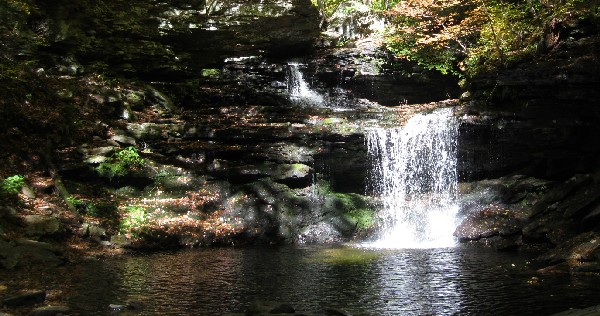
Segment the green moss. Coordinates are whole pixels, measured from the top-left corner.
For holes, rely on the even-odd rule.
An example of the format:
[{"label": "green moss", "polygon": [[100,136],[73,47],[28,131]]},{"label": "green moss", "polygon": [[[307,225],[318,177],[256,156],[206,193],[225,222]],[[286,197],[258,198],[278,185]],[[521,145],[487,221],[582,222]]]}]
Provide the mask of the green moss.
[{"label": "green moss", "polygon": [[68,196],[66,199],[67,202],[78,208],[84,206],[85,204],[85,202],[73,196]]},{"label": "green moss", "polygon": [[363,230],[369,229],[375,225],[376,221],[376,217],[374,213],[371,209],[362,208],[358,209],[351,210],[346,213],[346,218],[350,221],[357,224],[356,225],[357,228]]},{"label": "green moss", "polygon": [[375,225],[376,221],[376,215],[374,211],[370,209],[363,197],[357,194],[349,193],[334,193],[333,196],[335,201],[336,207],[342,211],[344,218],[355,225],[357,229],[363,230],[368,229]]},{"label": "green moss", "polygon": [[333,117],[335,118],[327,118],[322,121],[322,124],[325,125],[330,125],[342,123],[345,120],[338,118]]},{"label": "green moss", "polygon": [[212,78],[219,77],[221,74],[222,73],[220,69],[202,69],[201,74],[204,77],[210,77]]},{"label": "green moss", "polygon": [[324,208],[332,212],[340,214],[341,216],[359,230],[367,230],[373,227],[377,221],[377,215],[374,209],[370,206],[366,197],[355,193],[340,193],[331,191],[328,183],[322,181],[318,183],[319,190],[319,194],[325,197],[325,201]]},{"label": "green moss", "polygon": [[135,91],[129,91],[125,96],[128,102],[132,104],[138,104],[143,102],[143,94],[140,93]]}]

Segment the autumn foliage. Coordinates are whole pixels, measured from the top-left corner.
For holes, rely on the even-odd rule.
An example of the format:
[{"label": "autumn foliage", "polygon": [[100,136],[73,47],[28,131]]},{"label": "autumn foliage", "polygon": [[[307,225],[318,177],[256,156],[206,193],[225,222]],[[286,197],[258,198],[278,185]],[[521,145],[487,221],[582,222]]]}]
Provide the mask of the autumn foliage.
[{"label": "autumn foliage", "polygon": [[587,1],[579,0],[528,0],[524,1],[508,0],[403,0],[385,13],[391,23],[387,33],[388,47],[398,55],[417,62],[428,69],[434,69],[444,73],[463,74],[492,69],[503,66],[512,61],[537,52],[543,44],[544,34],[551,23],[559,23],[574,18],[584,19],[589,17],[597,19],[600,9],[598,0]]}]

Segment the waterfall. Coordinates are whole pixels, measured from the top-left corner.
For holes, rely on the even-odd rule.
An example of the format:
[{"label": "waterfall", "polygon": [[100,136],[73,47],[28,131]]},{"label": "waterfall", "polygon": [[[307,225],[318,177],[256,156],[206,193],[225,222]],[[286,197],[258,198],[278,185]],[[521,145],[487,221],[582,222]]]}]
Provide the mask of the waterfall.
[{"label": "waterfall", "polygon": [[296,62],[288,62],[287,81],[288,92],[293,103],[300,106],[311,107],[320,107],[325,105],[325,101],[323,96],[317,92],[311,89],[307,81],[305,80],[300,68],[301,64]]},{"label": "waterfall", "polygon": [[457,187],[457,146],[458,122],[452,115],[452,108],[437,110],[430,114],[418,114],[410,119],[403,128],[378,128],[367,131],[366,140],[369,156],[373,164],[372,169],[373,190],[382,198],[383,208],[380,214],[381,230],[377,240],[369,246],[388,248],[418,248],[445,247],[454,245],[453,232],[455,228],[455,217],[458,207],[456,203]]}]

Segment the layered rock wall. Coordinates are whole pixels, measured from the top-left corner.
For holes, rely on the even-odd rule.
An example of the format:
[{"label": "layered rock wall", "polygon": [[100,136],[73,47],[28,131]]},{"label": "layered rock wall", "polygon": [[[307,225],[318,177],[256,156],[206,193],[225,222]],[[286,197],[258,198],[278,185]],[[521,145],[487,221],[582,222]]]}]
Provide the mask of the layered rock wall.
[{"label": "layered rock wall", "polygon": [[[475,199],[479,201],[473,209],[471,203],[465,203],[462,210],[464,219],[454,234],[464,241],[488,244],[501,250],[516,249],[553,249],[537,258],[536,263],[545,268],[539,272],[598,272],[598,248],[596,239],[599,226],[598,171],[600,167],[600,131],[597,126],[600,119],[600,89],[600,39],[596,25],[590,21],[578,20],[555,24],[548,32],[560,32],[559,40],[544,44],[545,51],[534,59],[520,62],[498,72],[471,78],[463,95],[465,106],[458,112],[461,119],[461,135],[459,150],[462,163],[461,172],[463,180],[496,179],[470,183],[475,187],[465,191],[466,202]],[[507,178],[498,178],[506,175],[514,175]]]},{"label": "layered rock wall", "polygon": [[282,1],[213,1],[209,3],[202,1],[180,1],[170,2],[139,0],[135,1],[39,1],[29,23],[49,41],[44,48],[51,63],[81,63],[84,68],[105,71],[152,80],[177,80],[198,76],[204,68],[221,68],[226,58],[245,56],[266,55],[289,57],[301,55],[311,51],[319,32],[319,18],[317,10],[308,0]]},{"label": "layered rock wall", "polygon": [[600,151],[598,122],[600,118],[600,108],[597,103],[600,97],[600,38],[596,29],[591,22],[583,20],[561,30],[561,40],[548,47],[549,51],[532,60],[523,61],[497,73],[482,75],[469,80],[463,98],[468,106],[461,112],[463,134],[461,152],[465,164],[463,168],[465,177],[483,177],[514,172],[550,179],[564,179],[575,173],[591,172],[598,167],[598,155]]}]

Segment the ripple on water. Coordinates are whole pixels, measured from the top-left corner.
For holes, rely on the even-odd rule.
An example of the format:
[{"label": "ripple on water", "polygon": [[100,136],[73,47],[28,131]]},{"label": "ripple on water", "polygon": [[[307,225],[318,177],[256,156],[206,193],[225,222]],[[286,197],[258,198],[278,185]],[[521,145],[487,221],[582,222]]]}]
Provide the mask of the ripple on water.
[{"label": "ripple on water", "polygon": [[456,248],[383,250],[346,247],[285,247],[279,248],[208,249],[156,254],[89,262],[84,264],[59,268],[60,273],[42,272],[18,276],[19,272],[1,276],[2,280],[19,279],[20,283],[5,283],[9,286],[31,287],[43,284],[48,290],[62,293],[58,299],[72,307],[75,312],[84,315],[104,315],[108,313],[108,305],[123,303],[133,300],[141,302],[145,307],[143,315],[221,315],[231,312],[243,312],[250,303],[256,301],[274,301],[291,303],[298,311],[311,315],[321,315],[324,308],[333,307],[346,310],[354,315],[515,315],[548,314],[574,307],[583,307],[596,304],[600,286],[599,277],[575,277],[536,275],[526,264],[526,258],[513,254],[496,253],[492,251]]}]

